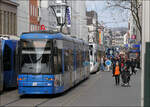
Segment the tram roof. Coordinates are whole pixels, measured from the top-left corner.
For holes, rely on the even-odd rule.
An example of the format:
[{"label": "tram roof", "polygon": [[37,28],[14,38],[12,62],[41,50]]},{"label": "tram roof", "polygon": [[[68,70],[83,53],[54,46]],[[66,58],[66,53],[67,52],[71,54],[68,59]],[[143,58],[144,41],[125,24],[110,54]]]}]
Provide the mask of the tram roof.
[{"label": "tram roof", "polygon": [[75,38],[74,38],[70,36],[66,36],[65,34],[58,32],[45,32],[47,31],[43,32],[44,31],[40,32],[28,32],[22,33],[22,36],[21,34],[20,39],[59,39],[71,41],[77,43],[81,43],[82,45],[82,43],[86,44],[86,42],[82,40]]}]

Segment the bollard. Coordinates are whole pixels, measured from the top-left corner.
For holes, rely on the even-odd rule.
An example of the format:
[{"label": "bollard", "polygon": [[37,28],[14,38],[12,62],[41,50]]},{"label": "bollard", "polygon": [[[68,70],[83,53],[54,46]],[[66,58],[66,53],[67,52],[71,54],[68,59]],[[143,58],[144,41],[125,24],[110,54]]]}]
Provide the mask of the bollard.
[{"label": "bollard", "polygon": [[150,42],[146,42],[145,57],[144,62],[145,60],[144,69],[144,107],[150,107]]}]

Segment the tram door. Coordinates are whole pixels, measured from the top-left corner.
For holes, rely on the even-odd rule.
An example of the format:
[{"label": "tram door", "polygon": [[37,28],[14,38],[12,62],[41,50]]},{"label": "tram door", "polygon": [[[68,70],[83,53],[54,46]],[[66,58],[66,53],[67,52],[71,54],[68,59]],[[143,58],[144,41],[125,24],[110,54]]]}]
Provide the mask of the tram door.
[{"label": "tram door", "polygon": [[15,70],[15,56],[16,46],[16,42],[11,40],[7,40],[5,41],[4,50],[3,60],[4,66],[4,78],[5,78],[4,80],[5,88],[12,87],[16,87],[17,85],[17,74]]},{"label": "tram door", "polygon": [[0,40],[0,92],[2,92],[3,88],[3,70],[2,57],[2,40]]}]

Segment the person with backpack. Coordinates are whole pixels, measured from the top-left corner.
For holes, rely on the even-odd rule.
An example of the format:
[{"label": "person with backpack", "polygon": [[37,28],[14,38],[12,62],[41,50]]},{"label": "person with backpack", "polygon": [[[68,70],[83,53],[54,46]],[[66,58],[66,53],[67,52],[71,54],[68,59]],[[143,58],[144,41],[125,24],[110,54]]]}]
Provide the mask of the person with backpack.
[{"label": "person with backpack", "polygon": [[121,82],[123,82],[122,86],[129,86],[130,78],[130,72],[126,64],[125,63],[124,68],[122,74],[123,81]]}]

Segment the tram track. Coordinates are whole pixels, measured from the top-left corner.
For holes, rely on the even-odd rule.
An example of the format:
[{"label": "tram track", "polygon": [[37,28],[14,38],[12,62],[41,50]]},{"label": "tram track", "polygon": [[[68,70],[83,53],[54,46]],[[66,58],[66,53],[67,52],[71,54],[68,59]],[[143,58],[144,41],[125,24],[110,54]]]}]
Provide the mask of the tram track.
[{"label": "tram track", "polygon": [[17,98],[19,99],[16,99],[8,103],[1,106],[0,107],[5,107],[10,104],[14,103],[20,100],[21,100],[21,98]]},{"label": "tram track", "polygon": [[91,87],[95,85],[95,82],[101,77],[98,75],[96,75],[96,77],[93,82],[92,82],[88,85],[89,86],[84,89],[86,90],[82,90],[79,94],[78,92],[78,95],[77,95],[72,99],[63,104],[62,106],[72,106],[70,104],[74,102],[72,101],[74,101],[79,97],[87,92]]}]

